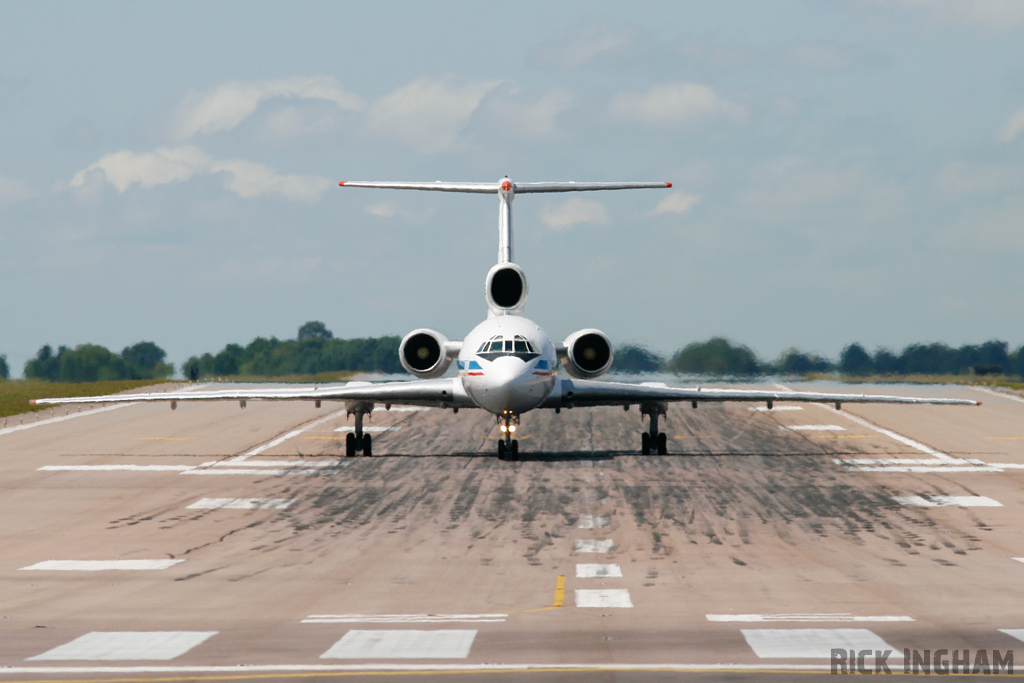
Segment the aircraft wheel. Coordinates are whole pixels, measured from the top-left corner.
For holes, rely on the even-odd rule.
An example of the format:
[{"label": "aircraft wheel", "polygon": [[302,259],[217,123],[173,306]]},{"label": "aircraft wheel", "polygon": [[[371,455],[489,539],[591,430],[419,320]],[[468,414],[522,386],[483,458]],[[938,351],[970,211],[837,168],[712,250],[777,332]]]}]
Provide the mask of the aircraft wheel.
[{"label": "aircraft wheel", "polygon": [[498,440],[498,456],[499,460],[504,460],[506,455],[506,448],[504,440]]},{"label": "aircraft wheel", "polygon": [[650,436],[648,432],[642,432],[641,439],[641,451],[642,455],[649,455],[651,451],[651,441]]},{"label": "aircraft wheel", "polygon": [[663,432],[658,434],[657,445],[657,452],[659,455],[663,455],[667,454],[667,434]]},{"label": "aircraft wheel", "polygon": [[366,457],[372,457],[371,436],[368,434],[363,434],[363,455]]},{"label": "aircraft wheel", "polygon": [[510,460],[514,461],[518,460],[518,440],[512,440],[511,445]]},{"label": "aircraft wheel", "polygon": [[356,454],[356,442],[354,433],[349,432],[346,437],[346,457],[354,457]]}]

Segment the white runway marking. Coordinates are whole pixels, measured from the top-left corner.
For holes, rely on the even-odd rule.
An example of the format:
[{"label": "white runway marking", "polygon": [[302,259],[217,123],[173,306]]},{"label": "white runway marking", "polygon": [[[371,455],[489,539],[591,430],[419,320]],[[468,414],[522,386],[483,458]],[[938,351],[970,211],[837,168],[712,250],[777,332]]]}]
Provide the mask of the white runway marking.
[{"label": "white runway marking", "polygon": [[747,623],[770,622],[912,622],[916,620],[908,616],[856,616],[850,613],[836,613],[832,614],[706,614],[707,621],[718,622],[740,622]]},{"label": "white runway marking", "polygon": [[350,630],[344,637],[333,645],[321,658],[346,659],[416,659],[439,658],[467,658],[477,632],[476,630],[438,630],[430,631],[408,630]]},{"label": "white runway marking", "polygon": [[410,614],[374,615],[342,614],[340,615],[311,615],[302,620],[301,623],[401,623],[455,623],[459,622],[480,623],[501,623],[507,619],[508,614]]},{"label": "white runway marking", "polygon": [[68,643],[27,659],[26,661],[43,660],[170,660],[182,655],[218,633],[216,631],[204,632],[175,632],[91,632]]},{"label": "white runway marking", "polygon": [[576,564],[576,578],[592,578],[619,577],[623,576],[620,565],[614,564]]},{"label": "white runway marking", "polygon": [[296,499],[271,499],[249,498],[203,498],[188,506],[186,509],[232,509],[253,510],[276,509],[285,509],[292,505]]},{"label": "white runway marking", "polygon": [[777,412],[800,411],[804,408],[800,406],[775,406],[771,409],[765,406],[761,406],[759,407],[754,407],[750,408],[751,411],[764,412]]},{"label": "white runway marking", "polygon": [[244,467],[239,468],[230,468],[216,469],[194,468],[183,471],[179,474],[186,475],[246,475],[277,476],[291,474],[316,474],[326,471],[307,468],[271,469],[259,469]]},{"label": "white runway marking", "polygon": [[795,431],[846,431],[845,428],[837,425],[821,425],[814,424],[810,425],[798,425],[790,426],[780,425],[779,429]]},{"label": "white runway marking", "polygon": [[840,464],[849,471],[870,472],[912,472],[916,473],[937,472],[949,473],[972,472],[1001,472],[1004,464],[988,464],[981,460],[953,458],[945,459],[869,458],[859,459],[834,459],[835,463]]},{"label": "white runway marking", "polygon": [[988,388],[974,386],[976,387],[970,387],[976,391],[1018,402],[1024,403],[1024,399],[1016,395],[1003,392],[999,392]]},{"label": "white runway marking", "polygon": [[999,631],[1008,635],[1020,641],[1024,641],[1024,629],[999,629]]},{"label": "white runway marking", "polygon": [[608,553],[613,552],[615,548],[614,541],[610,540],[576,540],[574,546],[575,552],[588,553]]},{"label": "white runway marking", "polygon": [[296,430],[292,431],[246,453],[233,459],[236,462],[243,462],[248,459],[263,452],[279,445],[284,442],[328,421],[340,416],[345,415],[346,411],[342,409],[312,422]]},{"label": "white runway marking", "polygon": [[122,560],[100,561],[72,560],[49,560],[19,569],[23,571],[94,571],[117,570],[158,570],[165,569],[185,561],[184,559],[163,559],[159,560]]},{"label": "white runway marking", "polygon": [[927,497],[921,496],[894,496],[893,500],[905,506],[919,506],[924,507],[947,506],[972,507],[1002,507],[1001,503],[985,496],[958,496],[928,495]]},{"label": "white runway marking", "polygon": [[[400,426],[364,426],[363,431],[367,433],[376,433],[396,431],[400,429]],[[355,432],[355,426],[344,426],[333,430],[336,432]]]},{"label": "white runway marking", "polygon": [[890,659],[902,659],[902,654],[868,629],[742,629],[741,631],[748,644],[759,658],[815,658],[830,659],[832,648],[851,650],[891,651]]},{"label": "white runway marking", "polygon": [[575,589],[576,606],[582,608],[633,608],[628,589]]},{"label": "white runway marking", "polygon": [[583,529],[605,528],[610,526],[610,517],[607,515],[591,515],[581,515],[577,527]]},{"label": "white runway marking", "polygon": [[13,426],[4,427],[0,427],[0,435],[6,434],[78,418],[111,411],[139,404],[136,402],[111,405],[101,408],[89,410],[85,412],[78,412],[41,420],[27,424],[21,424]]},{"label": "white runway marking", "polygon": [[184,472],[195,468],[193,466],[159,465],[108,464],[110,465],[50,465],[37,468],[37,471],[121,471]]}]

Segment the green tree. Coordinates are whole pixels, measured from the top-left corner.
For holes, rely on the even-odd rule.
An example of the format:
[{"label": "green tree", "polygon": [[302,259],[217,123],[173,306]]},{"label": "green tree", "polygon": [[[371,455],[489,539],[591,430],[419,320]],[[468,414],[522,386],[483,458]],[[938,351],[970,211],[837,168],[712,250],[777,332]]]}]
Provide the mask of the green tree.
[{"label": "green tree", "polygon": [[863,376],[872,374],[874,367],[873,359],[859,343],[854,343],[845,347],[841,353],[839,363],[839,369],[841,373],[846,375]]},{"label": "green tree", "polygon": [[145,379],[164,378],[173,374],[173,366],[164,362],[167,353],[153,342],[140,342],[122,350],[121,357],[125,364],[129,379]]},{"label": "green tree", "polygon": [[8,379],[10,375],[9,367],[7,361],[6,355],[0,355],[0,379]]},{"label": "green tree", "polygon": [[774,365],[777,372],[789,375],[801,375],[813,372],[827,372],[833,367],[831,362],[815,354],[809,354],[801,352],[795,348],[791,348],[782,353]]},{"label": "green tree", "polygon": [[315,340],[326,341],[332,339],[333,335],[322,322],[316,321],[309,321],[301,326],[298,331],[297,340],[301,342],[309,340]]},{"label": "green tree", "polygon": [[610,370],[620,372],[634,374],[653,372],[659,371],[664,363],[664,358],[639,345],[627,344],[615,350],[613,364]]},{"label": "green tree", "polygon": [[758,374],[761,370],[761,364],[752,350],[742,345],[733,345],[727,338],[715,337],[704,342],[693,342],[674,354],[668,365],[669,370],[676,373],[697,374],[724,376],[730,375],[741,376]]}]

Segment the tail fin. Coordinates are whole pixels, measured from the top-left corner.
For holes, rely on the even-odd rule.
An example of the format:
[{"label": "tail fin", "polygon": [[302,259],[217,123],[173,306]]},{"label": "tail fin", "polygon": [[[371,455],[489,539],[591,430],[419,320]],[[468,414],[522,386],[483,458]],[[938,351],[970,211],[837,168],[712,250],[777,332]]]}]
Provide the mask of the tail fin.
[{"label": "tail fin", "polygon": [[494,183],[436,181],[432,182],[414,182],[392,181],[375,182],[359,181],[343,181],[338,184],[344,187],[356,187],[492,194],[499,194],[499,242],[498,263],[513,262],[513,245],[511,203],[516,194],[635,189],[671,188],[672,182],[558,182],[514,183],[506,177]]}]

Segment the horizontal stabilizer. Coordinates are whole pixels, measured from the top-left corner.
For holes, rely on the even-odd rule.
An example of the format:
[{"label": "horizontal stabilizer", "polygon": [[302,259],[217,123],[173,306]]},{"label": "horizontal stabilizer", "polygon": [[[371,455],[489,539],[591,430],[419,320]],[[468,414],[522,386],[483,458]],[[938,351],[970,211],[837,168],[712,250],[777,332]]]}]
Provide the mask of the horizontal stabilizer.
[{"label": "horizontal stabilizer", "polygon": [[[397,189],[495,194],[501,189],[501,182],[448,182],[444,181],[424,182],[383,181],[379,182],[359,181],[343,181],[338,184],[344,187],[353,187]],[[560,192],[658,188],[669,188],[673,185],[668,182],[570,182],[511,183],[511,190],[515,193],[523,193]]]}]

